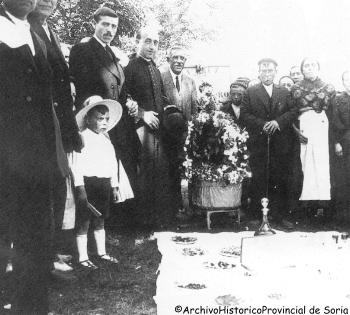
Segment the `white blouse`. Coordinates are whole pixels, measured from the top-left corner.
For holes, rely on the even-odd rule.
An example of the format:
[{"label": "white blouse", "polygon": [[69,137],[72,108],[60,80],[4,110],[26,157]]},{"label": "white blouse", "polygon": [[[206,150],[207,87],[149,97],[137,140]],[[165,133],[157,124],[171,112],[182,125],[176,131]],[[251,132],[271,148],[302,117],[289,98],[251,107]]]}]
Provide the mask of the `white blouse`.
[{"label": "white blouse", "polygon": [[98,134],[88,129],[81,132],[84,143],[84,147],[81,151],[81,153],[75,153],[76,157],[73,161],[72,166],[72,171],[74,176],[75,186],[84,186],[84,176],[88,177],[111,178],[111,187],[118,187],[118,163],[115,154],[114,148],[108,137],[102,133]]}]

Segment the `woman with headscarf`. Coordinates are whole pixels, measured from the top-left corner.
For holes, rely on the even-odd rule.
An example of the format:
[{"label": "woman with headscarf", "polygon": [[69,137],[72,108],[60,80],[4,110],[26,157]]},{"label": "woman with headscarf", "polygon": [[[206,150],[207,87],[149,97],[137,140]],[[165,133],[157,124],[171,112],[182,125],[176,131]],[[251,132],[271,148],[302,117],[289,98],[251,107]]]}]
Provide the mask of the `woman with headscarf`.
[{"label": "woman with headscarf", "polygon": [[306,204],[317,209],[317,215],[323,215],[324,210],[327,210],[331,196],[330,161],[329,146],[330,141],[329,126],[329,122],[331,114],[331,101],[335,93],[334,87],[323,82],[319,77],[320,64],[316,59],[306,58],[301,62],[301,70],[305,78],[293,86],[291,93],[299,109],[299,130],[296,126],[295,129],[298,132],[300,143],[299,147],[302,172],[302,185],[299,200],[304,201],[310,201]]}]

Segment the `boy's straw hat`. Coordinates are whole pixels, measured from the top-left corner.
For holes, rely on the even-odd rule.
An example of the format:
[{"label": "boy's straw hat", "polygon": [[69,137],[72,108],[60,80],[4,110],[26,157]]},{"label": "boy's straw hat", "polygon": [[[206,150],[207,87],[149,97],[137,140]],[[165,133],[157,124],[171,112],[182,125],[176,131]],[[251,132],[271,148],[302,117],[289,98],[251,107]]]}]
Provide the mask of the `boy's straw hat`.
[{"label": "boy's straw hat", "polygon": [[94,107],[98,105],[104,105],[108,107],[109,111],[109,121],[107,131],[111,130],[119,121],[121,118],[123,109],[119,102],[109,99],[104,99],[100,96],[94,95],[85,100],[83,107],[76,115],[77,124],[80,130],[86,129],[86,116],[89,111]]}]

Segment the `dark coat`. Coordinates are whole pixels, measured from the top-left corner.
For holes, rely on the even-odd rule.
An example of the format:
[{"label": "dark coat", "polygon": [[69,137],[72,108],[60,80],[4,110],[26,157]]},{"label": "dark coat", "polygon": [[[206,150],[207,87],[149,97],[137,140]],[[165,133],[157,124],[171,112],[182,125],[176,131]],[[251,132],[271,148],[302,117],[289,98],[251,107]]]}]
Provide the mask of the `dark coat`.
[{"label": "dark coat", "polygon": [[[28,45],[24,45],[17,48],[11,48],[4,43],[0,43],[0,177],[0,221],[7,224],[9,236],[14,243],[14,248],[18,258],[14,260],[15,278],[12,283],[17,284],[12,305],[13,312],[31,314],[43,314],[48,312],[48,287],[50,260],[50,229],[52,219],[50,181],[53,169],[57,167],[54,122],[54,111],[52,105],[51,70],[46,57],[46,46],[35,33],[31,32],[36,52],[34,57]],[[10,20],[3,8],[0,8],[0,15]]]},{"label": "dark coat", "polygon": [[116,57],[115,62],[113,62],[107,54],[107,53],[100,43],[93,37],[87,42],[77,44],[72,47],[70,55],[69,67],[71,76],[76,88],[76,104],[77,109],[80,109],[87,98],[93,95],[98,95],[104,98],[118,100],[121,104],[125,104],[126,96],[124,89],[124,81],[125,79],[123,70]]},{"label": "dark coat", "polygon": [[80,135],[79,137],[78,128],[73,111],[73,100],[71,94],[70,80],[68,66],[62,53],[60,43],[55,33],[49,27],[50,35],[50,40],[42,26],[37,20],[33,18],[29,20],[32,28],[40,37],[45,43],[47,50],[47,57],[53,72],[52,80],[53,92],[53,99],[55,111],[60,124],[63,143],[66,152],[80,151],[82,145]]},{"label": "dark coat", "polygon": [[231,105],[232,103],[230,102],[228,102],[222,106],[221,110],[226,113],[230,115],[234,121],[239,127],[243,129],[244,127],[244,125],[242,120],[242,116],[241,113],[237,119],[237,117]]},{"label": "dark coat", "polygon": [[[290,154],[292,149],[293,139],[292,123],[295,119],[297,115],[297,109],[292,101],[288,90],[275,84],[273,90],[272,97],[270,98],[262,84],[248,88],[244,96],[241,111],[242,120],[249,134],[248,147],[250,154],[250,165],[253,173],[252,182],[252,191],[254,195],[255,206],[259,206],[258,203],[261,197],[266,196],[267,184],[269,185],[269,193],[277,203],[286,198],[289,173],[291,163],[290,158]],[[279,124],[280,130],[275,131],[270,140],[269,184],[267,182],[267,154],[268,138],[263,131],[263,127],[265,123],[272,120],[276,120]]]},{"label": "dark coat", "polygon": [[111,140],[115,148],[117,156],[122,160],[123,165],[131,183],[132,188],[134,189],[134,183],[136,179],[137,165],[137,158],[140,144],[136,132],[133,118],[128,115],[128,111],[125,105],[126,101],[125,77],[124,72],[117,59],[112,61],[100,43],[95,38],[91,38],[88,42],[76,44],[72,49],[70,55],[70,74],[75,84],[77,96],[76,101],[77,110],[81,108],[84,101],[89,97],[93,95],[98,95],[105,99],[111,99],[116,100],[122,105],[123,111],[122,117],[118,124],[109,132]]},{"label": "dark coat", "polygon": [[[164,142],[161,135],[162,131],[162,124],[160,124],[160,129],[155,131],[150,129],[141,118],[137,125],[137,132],[141,143],[140,160],[140,168],[137,180],[137,197],[139,218],[144,221],[139,223],[155,224],[159,223],[162,224],[171,222],[172,209],[174,204],[171,198],[170,182],[169,177],[169,161],[164,146]],[[151,64],[138,56],[130,61],[128,65],[125,69],[126,83],[127,90],[131,97],[138,102],[140,112],[145,111],[154,111],[158,113],[161,121],[166,98],[164,91],[160,73],[153,63]],[[154,85],[152,82],[149,66],[153,66],[155,80]]]}]

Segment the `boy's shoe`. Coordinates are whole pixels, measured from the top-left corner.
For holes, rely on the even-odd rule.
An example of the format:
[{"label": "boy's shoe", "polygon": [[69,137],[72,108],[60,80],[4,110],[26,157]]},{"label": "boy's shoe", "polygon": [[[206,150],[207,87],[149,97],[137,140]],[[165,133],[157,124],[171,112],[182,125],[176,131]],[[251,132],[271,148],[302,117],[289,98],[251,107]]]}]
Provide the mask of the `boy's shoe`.
[{"label": "boy's shoe", "polygon": [[98,269],[98,267],[93,263],[89,260],[85,260],[83,261],[77,263],[79,264],[76,264],[80,267],[79,268],[91,271]]},{"label": "boy's shoe", "polygon": [[101,255],[97,256],[100,261],[102,262],[106,262],[114,264],[118,264],[119,263],[118,259],[108,254],[103,254],[105,255]]}]

